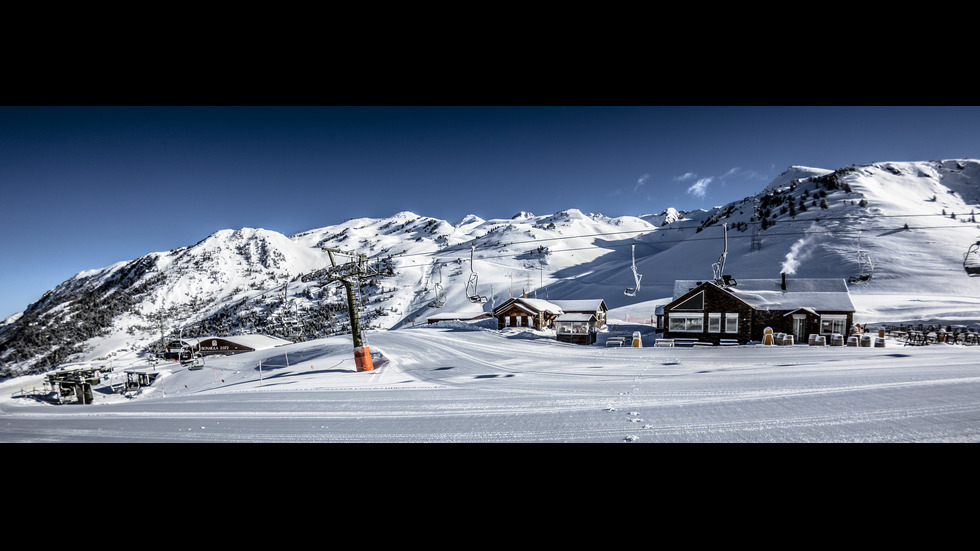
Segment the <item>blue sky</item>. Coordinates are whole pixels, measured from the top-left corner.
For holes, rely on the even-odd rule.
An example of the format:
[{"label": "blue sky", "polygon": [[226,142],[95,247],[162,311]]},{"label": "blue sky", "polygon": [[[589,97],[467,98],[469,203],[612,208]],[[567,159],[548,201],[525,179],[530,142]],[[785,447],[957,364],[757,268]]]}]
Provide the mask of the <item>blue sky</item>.
[{"label": "blue sky", "polygon": [[980,157],[980,107],[794,107],[790,106],[552,107],[545,106],[273,107],[0,106],[0,218],[3,224],[0,317],[16,313],[54,286],[80,272],[191,244],[222,228],[261,227],[289,235],[359,217],[384,217],[405,210],[455,223],[469,213],[485,218],[507,218],[520,211],[548,214],[569,208],[615,216],[712,207],[755,194],[791,164],[831,169],[874,162]]}]

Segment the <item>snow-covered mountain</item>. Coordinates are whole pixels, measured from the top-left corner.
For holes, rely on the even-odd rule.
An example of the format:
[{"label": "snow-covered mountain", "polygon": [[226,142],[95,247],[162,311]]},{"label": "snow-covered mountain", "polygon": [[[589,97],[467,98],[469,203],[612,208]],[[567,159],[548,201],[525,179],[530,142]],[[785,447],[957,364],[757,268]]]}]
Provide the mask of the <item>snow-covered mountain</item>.
[{"label": "snow-covered mountain", "polygon": [[[522,292],[542,299],[603,298],[612,309],[649,318],[657,305],[669,301],[675,279],[712,279],[712,265],[725,253],[725,272],[735,278],[806,277],[856,278],[850,287],[862,321],[904,321],[908,302],[936,301],[935,319],[980,320],[980,313],[956,308],[956,297],[980,297],[980,278],[969,278],[963,270],[964,252],[980,235],[973,213],[980,203],[980,160],[962,160],[878,163],[832,170],[791,166],[756,195],[708,210],[612,217],[571,209],[548,215],[521,212],[509,218],[485,220],[472,214],[454,223],[403,211],[387,218],[360,218],[290,236],[263,229],[222,230],[190,246],[76,274],[0,326],[0,376],[47,370],[66,361],[91,360],[116,353],[148,350],[170,336],[228,335],[253,332],[303,340],[350,332],[343,287],[308,275],[331,265],[325,247],[366,255],[368,263],[391,263],[393,275],[366,279],[358,289],[362,329],[391,329],[422,322],[433,313],[484,311]],[[636,296],[626,296],[624,289],[635,286],[633,258],[641,284]],[[469,293],[490,297],[486,304],[470,302]],[[335,254],[338,264],[350,258]]]}]

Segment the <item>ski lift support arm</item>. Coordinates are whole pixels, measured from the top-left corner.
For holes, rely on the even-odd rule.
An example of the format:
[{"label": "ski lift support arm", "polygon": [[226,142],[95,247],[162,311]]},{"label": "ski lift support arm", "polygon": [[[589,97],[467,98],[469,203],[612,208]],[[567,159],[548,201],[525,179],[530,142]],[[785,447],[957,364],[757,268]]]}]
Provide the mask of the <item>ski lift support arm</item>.
[{"label": "ski lift support arm", "polygon": [[634,276],[636,286],[632,288],[627,288],[624,292],[625,295],[630,296],[635,296],[638,291],[639,291],[642,274],[639,274],[635,263],[635,243],[632,246],[632,266],[631,266]]},{"label": "ski lift support arm", "polygon": [[738,283],[729,275],[725,275],[724,272],[728,249],[727,223],[723,223],[724,241],[724,248],[717,262],[712,265],[714,280],[716,284],[722,287],[727,287],[736,285]]},{"label": "ski lift support arm", "polygon": [[[357,281],[364,278],[392,275],[393,271],[388,261],[383,269],[380,265],[375,268],[368,267],[366,254],[349,252],[334,248],[321,247],[322,251],[327,251],[331,266],[317,270],[303,277],[304,282],[316,279],[331,282],[341,282],[345,288],[353,341],[355,349],[363,348],[363,342],[358,318],[354,286]],[[333,253],[351,257],[351,261],[338,266]]]}]

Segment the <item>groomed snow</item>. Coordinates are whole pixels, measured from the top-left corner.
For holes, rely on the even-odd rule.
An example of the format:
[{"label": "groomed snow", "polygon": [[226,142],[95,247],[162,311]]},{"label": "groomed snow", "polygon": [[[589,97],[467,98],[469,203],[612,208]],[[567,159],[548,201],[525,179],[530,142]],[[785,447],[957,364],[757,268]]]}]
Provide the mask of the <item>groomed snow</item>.
[{"label": "groomed snow", "polygon": [[[594,347],[559,343],[547,332],[484,329],[478,324],[449,324],[367,333],[369,347],[383,357],[374,371],[356,372],[349,337],[336,337],[232,356],[208,358],[205,368],[194,372],[173,363],[158,365],[159,379],[131,399],[110,392],[108,385],[123,376],[124,360],[95,392],[95,404],[51,405],[11,395],[42,380],[38,377],[9,380],[0,385],[0,442],[423,442],[586,442],[615,443],[704,442],[980,442],[980,347],[943,344],[912,347],[888,338],[885,347],[744,346],[703,348],[655,348],[650,327],[615,323]],[[610,335],[631,336],[634,330],[643,333],[643,348],[601,346]]]}]

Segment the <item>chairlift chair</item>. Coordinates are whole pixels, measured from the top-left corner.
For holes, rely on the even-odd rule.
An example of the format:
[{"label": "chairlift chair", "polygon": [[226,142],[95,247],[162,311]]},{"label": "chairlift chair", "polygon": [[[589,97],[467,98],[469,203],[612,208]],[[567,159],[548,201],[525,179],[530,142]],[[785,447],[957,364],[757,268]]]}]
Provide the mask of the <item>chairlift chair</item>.
[{"label": "chairlift chair", "polygon": [[441,263],[437,262],[437,266],[439,275],[439,281],[435,283],[436,296],[433,302],[429,302],[429,307],[440,308],[445,305],[445,300],[442,294],[443,287],[442,282]]},{"label": "chairlift chair", "polygon": [[[858,262],[860,271],[859,275],[849,278],[849,282],[854,283],[858,283],[867,281],[873,278],[874,267],[870,256],[868,253],[861,250],[860,241],[860,235],[858,238]],[[867,272],[865,269],[867,266]]]},{"label": "chairlift chair", "polygon": [[737,281],[730,276],[724,273],[728,250],[727,223],[722,224],[724,235],[724,248],[717,262],[712,265],[714,280],[715,284],[725,288],[737,285]]},{"label": "chairlift chair", "polygon": [[636,283],[635,287],[625,289],[624,294],[628,296],[635,296],[638,291],[640,287],[640,282],[643,274],[639,274],[637,268],[635,264],[635,244],[631,245],[632,249],[632,266],[631,266]]},{"label": "chairlift chair", "polygon": [[964,256],[964,269],[968,276],[972,277],[976,277],[980,276],[980,239],[977,242],[970,246],[970,247]]},{"label": "chairlift chair", "polygon": [[201,354],[197,353],[194,357],[188,369],[191,370],[199,370],[203,369],[204,365],[204,360]]},{"label": "chairlift chair", "polygon": [[466,287],[466,293],[469,300],[474,303],[484,303],[488,302],[488,297],[479,295],[477,291],[478,285],[478,275],[473,268],[475,245],[471,245],[471,259],[470,266],[471,272]]}]

